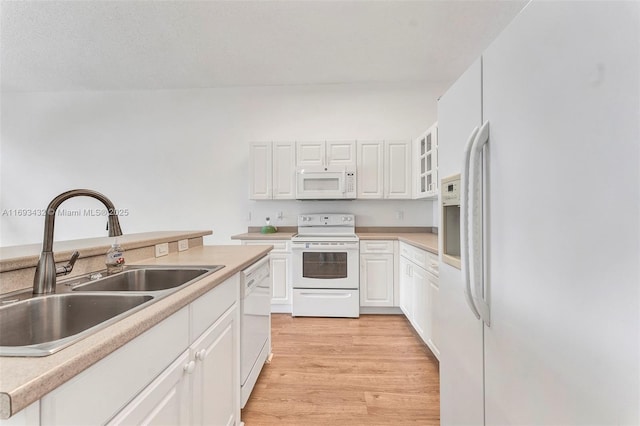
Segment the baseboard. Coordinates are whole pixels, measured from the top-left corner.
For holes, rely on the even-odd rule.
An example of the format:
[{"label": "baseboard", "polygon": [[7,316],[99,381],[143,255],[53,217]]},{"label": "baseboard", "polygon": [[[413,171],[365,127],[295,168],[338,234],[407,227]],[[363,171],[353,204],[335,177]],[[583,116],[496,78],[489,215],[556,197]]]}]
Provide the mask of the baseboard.
[{"label": "baseboard", "polygon": [[389,315],[404,314],[399,307],[364,307],[360,306],[360,314],[376,314]]},{"label": "baseboard", "polygon": [[271,313],[292,313],[292,305],[278,304],[272,304],[271,307]]}]

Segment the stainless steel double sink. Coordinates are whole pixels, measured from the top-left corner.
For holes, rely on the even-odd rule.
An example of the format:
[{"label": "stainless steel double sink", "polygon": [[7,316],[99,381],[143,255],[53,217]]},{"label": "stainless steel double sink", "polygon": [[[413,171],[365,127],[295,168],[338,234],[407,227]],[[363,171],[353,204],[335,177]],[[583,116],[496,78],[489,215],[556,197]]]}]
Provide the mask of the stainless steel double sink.
[{"label": "stainless steel double sink", "polygon": [[166,267],[154,266],[128,266],[123,272],[113,275],[103,276],[104,272],[89,274],[66,280],[62,280],[57,283],[56,294],[33,296],[30,290],[3,296],[0,300],[0,356],[46,356],[80,340],[115,322],[120,320],[194,282],[221,269],[224,265],[213,266]]}]

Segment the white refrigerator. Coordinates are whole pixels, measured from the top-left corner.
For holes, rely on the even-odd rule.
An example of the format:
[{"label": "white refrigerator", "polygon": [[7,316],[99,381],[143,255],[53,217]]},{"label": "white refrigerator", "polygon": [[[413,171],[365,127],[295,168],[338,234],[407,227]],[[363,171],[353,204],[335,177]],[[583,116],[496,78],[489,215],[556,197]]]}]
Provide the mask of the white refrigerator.
[{"label": "white refrigerator", "polygon": [[[461,237],[469,249],[462,252],[462,271],[440,261],[440,301],[436,308],[436,326],[440,332],[441,416],[442,425],[640,425],[640,2],[585,2],[535,1],[529,4],[438,102],[439,174],[442,178],[462,172],[470,177],[466,189],[470,201],[461,207],[460,215],[470,223]],[[481,129],[471,141],[476,154],[465,167],[465,147],[475,127]],[[464,296],[467,284],[477,313],[477,317]],[[462,273],[470,271],[469,284]]]}]

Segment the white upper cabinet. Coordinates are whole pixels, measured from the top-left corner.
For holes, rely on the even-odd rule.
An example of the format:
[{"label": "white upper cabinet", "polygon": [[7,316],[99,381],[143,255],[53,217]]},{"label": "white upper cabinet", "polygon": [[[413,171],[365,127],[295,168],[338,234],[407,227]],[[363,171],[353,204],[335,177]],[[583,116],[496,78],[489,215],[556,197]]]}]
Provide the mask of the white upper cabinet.
[{"label": "white upper cabinet", "polygon": [[325,147],[325,141],[320,142],[297,142],[296,146],[297,158],[296,164],[300,167],[307,166],[325,166],[325,156],[326,152]]},{"label": "white upper cabinet", "polygon": [[272,147],[271,142],[254,142],[250,144],[249,167],[250,195],[250,199],[258,200],[263,199],[272,199]]},{"label": "white upper cabinet", "polygon": [[435,123],[423,134],[414,141],[414,161],[415,191],[414,198],[429,198],[438,196],[438,150],[437,123]]},{"label": "white upper cabinet", "polygon": [[296,144],[292,142],[251,142],[250,147],[249,164],[250,198],[255,200],[274,199],[295,199],[295,176]]},{"label": "white upper cabinet", "polygon": [[381,142],[364,142],[358,141],[357,146],[357,199],[382,199],[384,195],[384,144]]},{"label": "white upper cabinet", "polygon": [[319,142],[297,142],[296,146],[297,158],[296,163],[298,167],[311,166],[321,167],[336,166],[356,166],[356,145],[355,141],[321,141]]},{"label": "white upper cabinet", "polygon": [[411,172],[411,143],[407,141],[395,142],[385,141],[385,154],[384,169],[385,173],[384,198],[393,199],[412,199]]},{"label": "white upper cabinet", "polygon": [[[414,150],[410,141],[351,141],[285,142],[270,141],[266,142],[251,142],[250,147],[249,166],[250,200],[290,200],[296,198],[296,172],[297,168],[342,167],[356,167],[357,171],[356,199],[410,199],[415,198],[413,175],[414,166],[412,154],[416,149],[420,152],[418,144]],[[435,172],[428,177],[435,182],[436,177]],[[429,160],[425,160],[425,164],[433,164]]]},{"label": "white upper cabinet", "polygon": [[272,147],[272,199],[295,199],[295,170],[296,150],[295,143],[291,142],[273,142]]},{"label": "white upper cabinet", "polygon": [[356,166],[356,141],[326,141],[326,166]]},{"label": "white upper cabinet", "polygon": [[390,141],[380,141],[374,142],[358,141],[357,146],[357,199],[412,199],[411,172],[411,143],[407,141],[394,142]]}]

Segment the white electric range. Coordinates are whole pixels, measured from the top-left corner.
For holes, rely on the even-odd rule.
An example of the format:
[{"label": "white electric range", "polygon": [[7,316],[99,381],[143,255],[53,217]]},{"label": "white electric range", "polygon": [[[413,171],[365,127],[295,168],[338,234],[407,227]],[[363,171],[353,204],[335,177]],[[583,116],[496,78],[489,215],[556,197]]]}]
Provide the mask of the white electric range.
[{"label": "white electric range", "polygon": [[293,301],[292,316],[351,317],[359,317],[359,240],[355,232],[355,216],[351,214],[306,214],[298,216],[298,234],[292,238],[292,269]]}]

